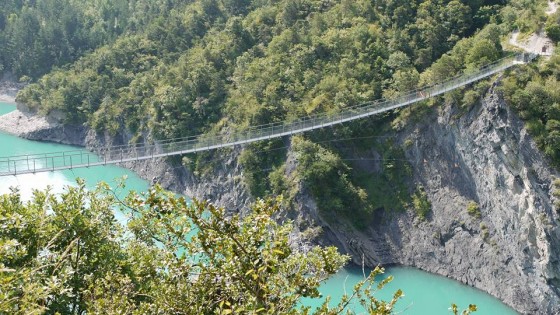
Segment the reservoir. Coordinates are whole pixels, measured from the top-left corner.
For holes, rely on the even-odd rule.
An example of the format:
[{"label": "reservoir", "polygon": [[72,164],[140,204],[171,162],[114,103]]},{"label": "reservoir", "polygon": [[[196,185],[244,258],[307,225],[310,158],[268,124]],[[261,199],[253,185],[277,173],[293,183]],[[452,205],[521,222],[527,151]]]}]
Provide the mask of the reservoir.
[{"label": "reservoir", "polygon": [[[470,304],[476,304],[479,310],[475,315],[516,314],[516,312],[488,294],[450,279],[427,273],[414,268],[400,267],[387,268],[385,276],[392,275],[395,279],[375,296],[380,299],[389,300],[394,292],[398,289],[402,290],[405,296],[398,302],[396,311],[400,314],[452,314],[449,310],[451,303],[456,303],[462,310]],[[0,194],[8,193],[11,187],[18,187],[24,198],[30,198],[33,189],[43,189],[49,186],[55,191],[61,191],[65,186],[74,184],[77,177],[85,179],[90,188],[101,180],[113,185],[116,179],[127,176],[126,186],[127,190],[144,191],[149,187],[148,183],[129,170],[114,166],[100,166],[96,167],[70,170],[59,172],[32,174],[8,177],[0,177]],[[77,148],[71,146],[25,140],[17,137],[0,132],[0,156],[6,156],[69,150]],[[350,293],[355,283],[364,278],[361,268],[347,267],[334,276],[321,286],[321,292],[324,296],[329,295],[333,297],[333,301],[338,301],[345,291]],[[0,102],[0,116],[15,109],[15,105]],[[122,222],[126,219],[123,214],[116,213],[117,219]],[[303,304],[312,306],[317,305],[309,301],[303,301]],[[356,307],[355,312],[361,314],[360,309]],[[119,195],[124,196],[127,191],[122,191]]]}]

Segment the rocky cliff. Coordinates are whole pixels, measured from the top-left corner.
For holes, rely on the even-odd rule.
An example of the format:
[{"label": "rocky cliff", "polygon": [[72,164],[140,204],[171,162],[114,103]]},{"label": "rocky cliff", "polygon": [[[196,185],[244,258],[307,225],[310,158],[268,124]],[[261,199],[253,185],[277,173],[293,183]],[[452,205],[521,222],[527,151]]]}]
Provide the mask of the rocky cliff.
[{"label": "rocky cliff", "polygon": [[[524,128],[522,121],[509,109],[493,85],[482,102],[465,113],[455,106],[442,106],[418,123],[410,124],[393,136],[405,150],[406,158],[411,161],[413,172],[411,183],[423,185],[431,205],[431,211],[426,220],[421,220],[412,212],[378,214],[382,219],[365,230],[359,231],[343,221],[333,223],[323,221],[314,201],[300,182],[295,199],[296,209],[284,215],[294,219],[301,228],[321,227],[322,232],[316,242],[326,244],[335,244],[343,251],[351,255],[356,263],[364,262],[369,266],[396,264],[412,266],[453,278],[486,291],[525,314],[551,314],[560,312],[560,230],[558,224],[559,216],[552,204],[552,179],[559,175],[548,164]],[[137,162],[125,165],[152,182],[160,182],[166,187],[193,197],[210,199],[233,211],[241,209],[252,200],[242,180],[243,170],[237,163],[238,149],[233,149],[216,159],[214,171],[201,177],[193,174],[178,163],[166,160]],[[49,125],[19,133],[24,137],[83,145],[93,148],[109,144],[121,144],[129,140],[126,134],[119,137],[100,135],[82,127],[66,127],[51,121]],[[379,168],[361,161],[353,168],[363,168],[362,172],[374,172]],[[298,160],[289,152],[286,170],[292,173]],[[468,204],[478,205],[480,215],[467,213]],[[370,149],[372,157],[380,153]],[[20,113],[11,118],[22,117]]]},{"label": "rocky cliff", "polygon": [[[347,224],[326,223],[321,221],[313,200],[301,192],[297,198],[303,214],[323,225],[324,238],[351,255],[357,264],[364,260],[368,266],[398,264],[417,267],[427,271],[450,277],[490,293],[524,314],[560,314],[560,300],[558,288],[560,284],[560,241],[559,216],[552,203],[552,181],[558,174],[548,164],[523,126],[522,122],[505,103],[494,85],[481,103],[464,113],[455,106],[443,106],[419,123],[409,125],[397,135],[413,168],[413,182],[423,185],[433,208],[426,220],[421,220],[411,211],[405,213],[386,215],[380,223],[358,232]],[[469,214],[467,208],[469,204],[478,205],[481,214]],[[361,164],[365,171],[376,168]],[[411,140],[413,145],[403,145]]]}]

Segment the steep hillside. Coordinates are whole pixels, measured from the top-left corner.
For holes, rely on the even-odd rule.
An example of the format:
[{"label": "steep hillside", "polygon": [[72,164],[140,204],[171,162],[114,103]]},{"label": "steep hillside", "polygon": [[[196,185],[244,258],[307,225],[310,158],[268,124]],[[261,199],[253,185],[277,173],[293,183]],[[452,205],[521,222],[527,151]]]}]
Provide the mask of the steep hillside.
[{"label": "steep hillside", "polygon": [[[415,266],[428,271],[451,277],[486,291],[502,300],[524,314],[552,314],[560,311],[560,297],[558,289],[560,248],[559,215],[553,203],[554,179],[559,175],[539,150],[520,119],[504,101],[494,85],[481,102],[466,112],[455,106],[446,106],[429,115],[421,122],[409,125],[395,135],[396,142],[401,144],[412,169],[414,184],[422,186],[430,209],[423,220],[413,209],[406,212],[393,213],[377,208],[377,220],[365,229],[358,231],[345,224],[330,221],[325,223],[317,213],[316,205],[304,193],[296,197],[296,203],[302,205],[301,210],[316,218],[329,239],[353,255],[356,264],[364,260],[371,266],[394,263]],[[375,175],[380,163],[367,160],[384,154],[373,148],[361,156],[364,160],[354,165],[356,171]]]}]

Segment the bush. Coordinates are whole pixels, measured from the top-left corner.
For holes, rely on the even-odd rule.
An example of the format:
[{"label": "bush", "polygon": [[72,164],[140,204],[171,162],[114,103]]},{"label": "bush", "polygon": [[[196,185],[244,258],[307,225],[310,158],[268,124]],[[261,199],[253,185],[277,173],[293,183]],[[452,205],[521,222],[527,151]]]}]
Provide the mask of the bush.
[{"label": "bush", "polygon": [[554,71],[548,70],[558,68],[554,63],[554,57],[540,69],[527,66],[515,70],[504,80],[502,88],[506,100],[516,110],[519,115],[525,122],[525,126],[537,144],[540,150],[549,158],[557,168],[560,164],[560,105],[560,93],[558,93],[558,80]]},{"label": "bush", "polygon": [[483,223],[480,224],[480,229],[482,233],[482,239],[486,242],[488,242],[489,234],[488,227]]},{"label": "bush", "polygon": [[272,189],[271,184],[271,179],[276,180],[275,185],[279,184],[278,180],[280,180],[276,174],[274,178],[270,178],[271,171],[279,168],[285,159],[287,150],[283,147],[283,143],[281,139],[277,139],[269,141],[251,144],[242,152],[239,158],[239,163],[242,165],[244,174],[243,178],[252,195],[256,197],[264,197],[270,194]]},{"label": "bush", "polygon": [[468,214],[478,219],[481,218],[481,212],[478,203],[471,201],[467,206],[467,210]]},{"label": "bush", "polygon": [[[155,186],[142,196],[132,194],[124,201],[115,199],[115,192],[102,182],[93,192],[81,180],[78,187],[69,187],[57,198],[49,191],[36,191],[31,201],[23,202],[18,192],[0,196],[0,216],[3,227],[0,231],[0,284],[1,291],[0,314],[178,314],[311,314],[300,303],[302,298],[317,299],[321,297],[318,287],[344,265],[350,257],[339,254],[334,247],[309,247],[305,251],[291,247],[290,237],[295,227],[289,222],[279,225],[274,219],[280,200],[257,200],[245,217],[234,215],[209,203],[177,197]],[[344,314],[353,299],[372,314],[392,314],[394,305],[403,293],[398,289],[388,301],[378,300],[371,294],[390,282],[391,278],[375,283],[373,278],[384,271],[377,267],[367,279],[357,284],[352,292],[333,305],[326,299],[314,314]],[[126,229],[118,223],[113,214],[115,208],[133,209]]]},{"label": "bush", "polygon": [[560,213],[560,179],[555,179],[553,183],[553,189],[552,193],[553,197],[557,200],[554,203],[554,205],[556,209],[557,212]]},{"label": "bush", "polygon": [[422,220],[426,220],[428,215],[431,211],[431,204],[427,197],[427,195],[423,187],[419,185],[416,190],[412,197],[413,206],[417,214]]}]

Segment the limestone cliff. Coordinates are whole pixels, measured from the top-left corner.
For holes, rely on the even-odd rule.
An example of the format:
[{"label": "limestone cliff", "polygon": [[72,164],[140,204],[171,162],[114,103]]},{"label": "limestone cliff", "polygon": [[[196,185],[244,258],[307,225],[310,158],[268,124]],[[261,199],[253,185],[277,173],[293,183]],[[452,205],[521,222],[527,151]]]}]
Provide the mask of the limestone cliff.
[{"label": "limestone cliff", "polygon": [[[560,277],[560,241],[559,216],[552,204],[552,179],[559,175],[548,164],[524,128],[522,122],[510,109],[493,86],[482,102],[463,114],[454,106],[442,107],[419,123],[410,125],[396,135],[403,145],[406,138],[414,141],[405,152],[413,167],[413,182],[422,184],[433,207],[426,221],[418,219],[412,211],[384,217],[383,222],[360,232],[344,224],[322,223],[312,200],[302,192],[297,198],[303,214],[323,225],[324,239],[337,245],[352,256],[357,264],[364,260],[369,267],[381,264],[399,264],[416,267],[456,279],[490,293],[524,314],[556,314],[560,312],[560,300],[558,288]],[[479,218],[468,213],[467,206],[472,201],[479,205],[481,214]]]}]

